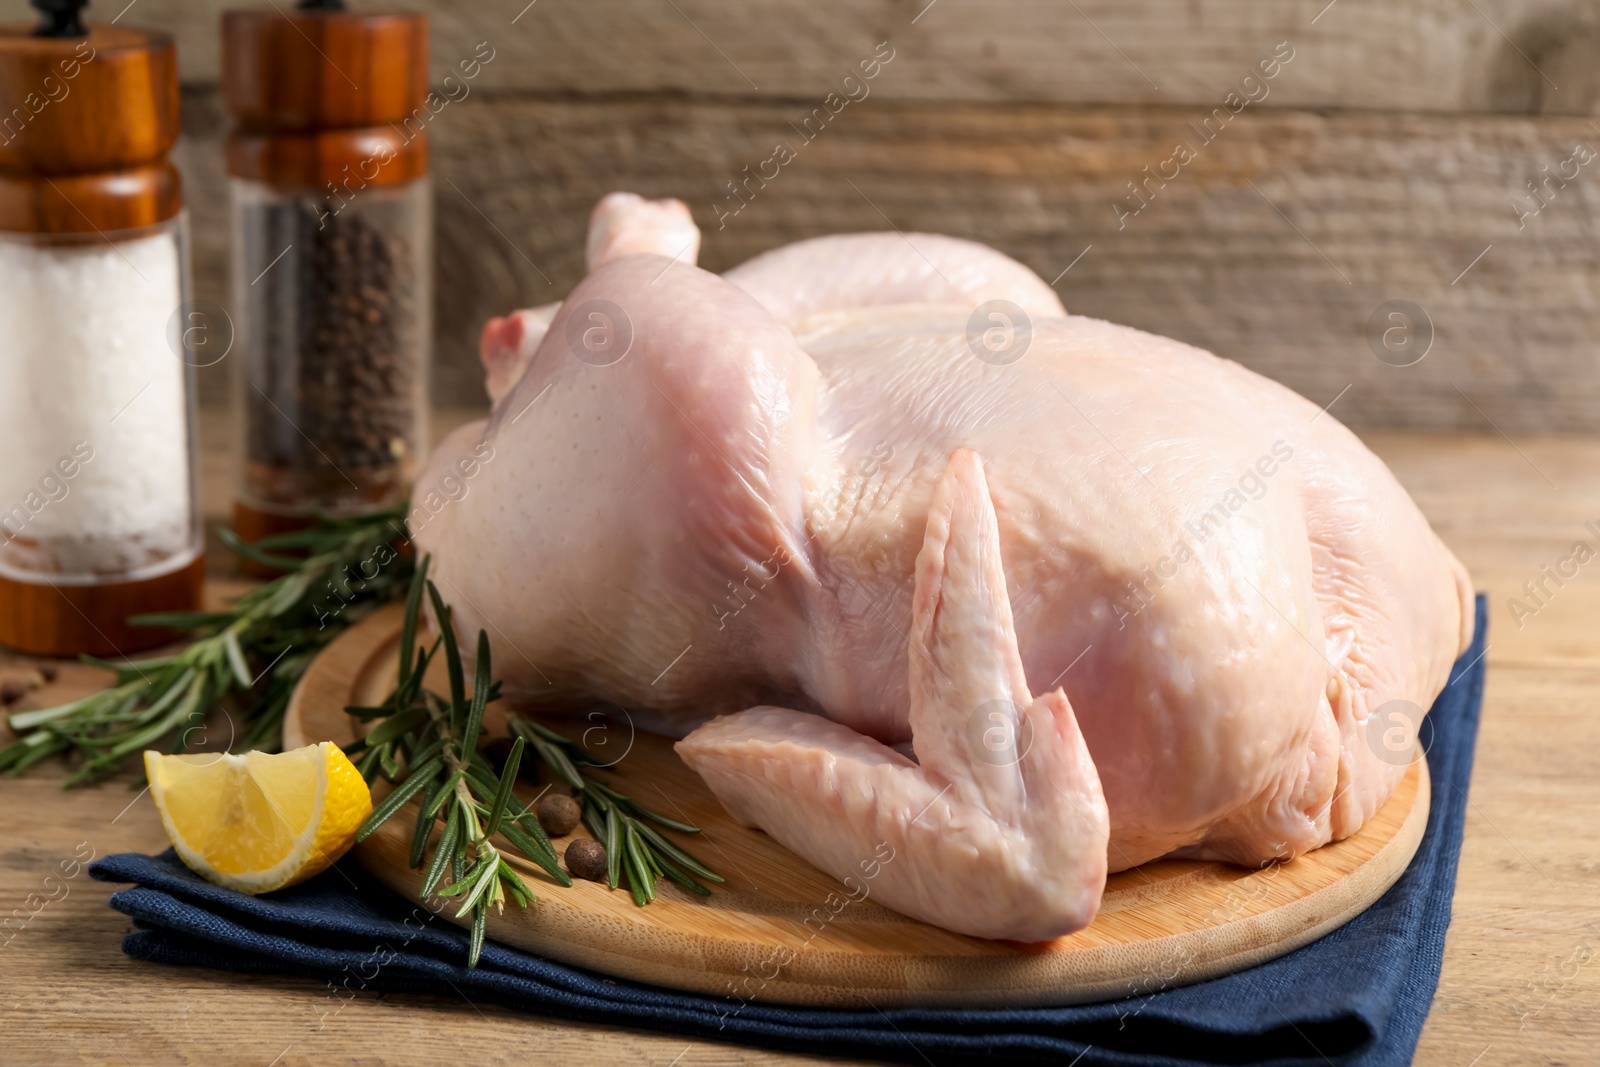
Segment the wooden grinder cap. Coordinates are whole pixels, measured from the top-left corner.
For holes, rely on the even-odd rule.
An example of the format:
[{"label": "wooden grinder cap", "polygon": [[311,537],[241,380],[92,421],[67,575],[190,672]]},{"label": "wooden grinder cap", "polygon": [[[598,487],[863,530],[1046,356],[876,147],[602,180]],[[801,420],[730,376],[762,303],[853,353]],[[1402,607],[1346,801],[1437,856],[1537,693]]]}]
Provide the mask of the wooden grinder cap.
[{"label": "wooden grinder cap", "polygon": [[[340,3],[324,1],[293,9],[229,10],[222,18],[222,90],[224,102],[238,124],[227,144],[229,174],[282,186],[316,186],[341,180],[360,166],[365,182],[382,185],[411,180],[426,173],[426,140],[415,120],[428,92],[428,20],[422,12],[346,11]],[[375,156],[384,160],[380,167],[371,162]]]},{"label": "wooden grinder cap", "polygon": [[[117,231],[151,225],[176,216],[182,208],[181,181],[166,157],[179,133],[179,88],[175,45],[167,34],[124,26],[96,25],[59,36],[41,36],[32,24],[0,24],[0,230],[29,233],[68,234]],[[75,5],[57,5],[56,16],[76,20]]]}]

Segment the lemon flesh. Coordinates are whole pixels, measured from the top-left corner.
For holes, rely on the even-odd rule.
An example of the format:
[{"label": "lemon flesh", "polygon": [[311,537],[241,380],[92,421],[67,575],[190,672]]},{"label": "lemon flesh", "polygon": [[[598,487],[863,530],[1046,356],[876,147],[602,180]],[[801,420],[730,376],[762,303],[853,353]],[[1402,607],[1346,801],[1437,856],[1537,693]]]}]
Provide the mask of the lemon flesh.
[{"label": "lemon flesh", "polygon": [[353,845],[355,832],[373,810],[368,786],[340,748],[329,741],[279,754],[252,752],[237,755],[209,753],[169,755],[145,751],[145,766],[151,794],[170,842],[184,863],[207,880],[251,895],[290,886],[320,873]]}]

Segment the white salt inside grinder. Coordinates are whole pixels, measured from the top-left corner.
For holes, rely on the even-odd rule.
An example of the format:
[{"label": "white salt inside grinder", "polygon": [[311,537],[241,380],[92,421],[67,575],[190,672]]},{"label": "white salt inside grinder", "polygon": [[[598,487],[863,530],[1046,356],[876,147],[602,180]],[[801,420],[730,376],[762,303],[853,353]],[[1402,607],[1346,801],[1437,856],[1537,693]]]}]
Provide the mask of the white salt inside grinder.
[{"label": "white salt inside grinder", "polygon": [[169,233],[115,244],[44,245],[0,239],[0,426],[6,427],[7,445],[0,449],[0,571],[22,580],[41,574],[56,581],[107,575],[142,576],[184,564],[192,557],[185,365],[167,344],[167,322],[181,301],[178,248]]}]

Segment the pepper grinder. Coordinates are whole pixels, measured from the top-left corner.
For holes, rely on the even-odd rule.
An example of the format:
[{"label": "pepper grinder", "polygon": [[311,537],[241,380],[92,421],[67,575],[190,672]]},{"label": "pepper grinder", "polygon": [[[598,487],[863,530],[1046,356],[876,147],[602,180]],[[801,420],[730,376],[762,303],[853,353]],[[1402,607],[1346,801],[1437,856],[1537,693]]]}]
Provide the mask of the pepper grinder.
[{"label": "pepper grinder", "polygon": [[427,170],[428,23],[423,13],[351,11],[326,0],[287,12],[277,9],[227,11],[222,20],[223,97],[236,124],[227,141],[233,225],[232,289],[244,359],[237,390],[240,467],[235,507],[235,529],[246,542],[302,527],[317,515],[341,517],[388,507],[404,501],[426,447],[431,304],[431,204]]},{"label": "pepper grinder", "polygon": [[194,372],[197,337],[189,328],[187,239],[180,176],[167,157],[180,128],[175,44],[163,33],[123,26],[82,23],[83,0],[32,0],[42,17],[38,25],[0,25],[0,323],[5,328],[0,377],[0,642],[37,655],[121,654],[166,643],[177,633],[127,624],[131,614],[193,610],[199,606],[204,571],[202,519],[197,497]]}]

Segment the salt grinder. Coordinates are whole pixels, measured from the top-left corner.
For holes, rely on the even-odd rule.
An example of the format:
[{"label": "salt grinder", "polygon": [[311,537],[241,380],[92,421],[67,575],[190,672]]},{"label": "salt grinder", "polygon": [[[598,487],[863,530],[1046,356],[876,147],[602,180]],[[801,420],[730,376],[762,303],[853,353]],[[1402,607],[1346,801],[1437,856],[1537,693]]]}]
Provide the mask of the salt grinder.
[{"label": "salt grinder", "polygon": [[197,497],[194,368],[207,337],[190,321],[187,239],[180,176],[167,157],[179,132],[179,87],[174,43],[166,34],[120,25],[82,23],[83,0],[32,0],[42,15],[39,25],[0,25],[0,643],[35,654],[110,656],[155,646],[177,637],[172,631],[127,625],[128,615],[198,608],[203,577],[203,530]]},{"label": "salt grinder", "polygon": [[237,397],[241,463],[235,507],[235,528],[245,541],[303,526],[314,515],[349,516],[402,503],[425,450],[431,306],[431,204],[427,170],[428,24],[420,12],[349,12],[337,1],[280,8],[228,11],[222,19],[223,96],[236,124],[227,141],[233,220],[232,290],[243,358]]}]

